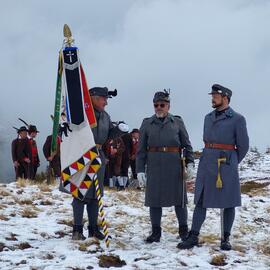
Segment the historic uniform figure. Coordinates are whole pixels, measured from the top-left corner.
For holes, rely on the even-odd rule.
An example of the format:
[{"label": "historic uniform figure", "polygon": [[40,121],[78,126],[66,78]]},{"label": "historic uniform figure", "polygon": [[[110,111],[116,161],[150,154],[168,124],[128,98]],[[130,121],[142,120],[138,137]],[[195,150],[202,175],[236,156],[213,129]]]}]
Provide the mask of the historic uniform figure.
[{"label": "historic uniform figure", "polygon": [[[105,170],[105,155],[102,149],[102,145],[109,139],[113,139],[122,135],[129,130],[126,124],[113,125],[109,115],[105,110],[105,106],[107,105],[107,98],[117,95],[117,91],[108,91],[108,88],[104,87],[96,87],[90,89],[90,94],[95,113],[97,124],[96,128],[92,128],[93,133],[95,142],[99,150],[102,165],[97,174],[101,191],[101,195],[103,196],[103,185]],[[100,231],[97,224],[98,218],[98,202],[94,185],[92,185],[88,191],[85,197],[84,201],[74,198],[72,203],[73,209],[74,220],[73,233],[73,240],[84,240],[85,238],[83,234],[83,218],[84,206],[86,203],[88,216],[89,224],[88,229],[89,233],[89,237],[95,237],[101,240],[104,239],[104,235]]]},{"label": "historic uniform figure", "polygon": [[[140,136],[136,162],[137,170],[137,176],[139,183],[146,182],[145,206],[150,207],[150,216],[152,227],[152,234],[146,239],[146,243],[159,242],[161,235],[161,225],[162,207],[166,207],[175,206],[175,210],[179,224],[179,233],[182,240],[186,237],[188,232],[187,219],[187,199],[185,183],[183,177],[183,171],[181,159],[182,150],[185,149],[185,162],[190,176],[194,166],[193,151],[186,128],[182,119],[180,116],[175,116],[169,113],[170,105],[170,99],[169,94],[166,90],[162,92],[155,93],[153,101],[154,105],[155,113],[152,117],[143,120],[140,130]],[[145,170],[147,173],[147,177],[145,177]]]},{"label": "historic uniform figure", "polygon": [[235,207],[241,206],[241,200],[240,185],[238,173],[238,165],[245,156],[249,148],[249,138],[247,133],[246,122],[244,117],[229,107],[232,91],[215,83],[212,87],[212,106],[215,110],[206,115],[204,122],[204,131],[203,138],[205,145],[200,161],[195,186],[195,203],[196,205],[193,216],[192,228],[187,239],[177,246],[181,249],[188,249],[198,244],[198,236],[202,225],[205,219],[207,208],[220,208],[222,221],[221,249],[227,250],[231,249],[229,238],[235,215]]},{"label": "historic uniform figure", "polygon": [[131,135],[132,142],[130,158],[130,165],[132,173],[132,175],[133,179],[137,179],[136,168],[136,157],[138,148],[139,136],[139,130],[135,128],[135,129],[132,130]]},{"label": "historic uniform figure", "polygon": [[30,177],[31,162],[30,157],[31,159],[31,151],[28,138],[27,137],[27,129],[24,125],[17,130],[18,136],[15,140],[12,141],[12,146],[11,148],[13,164],[15,169],[16,176],[16,180],[18,178],[25,178],[25,179]]},{"label": "historic uniform figure", "polygon": [[34,125],[29,125],[28,131],[28,135],[31,152],[31,154],[30,179],[34,180],[37,172],[38,167],[40,166],[40,162],[37,145],[35,138],[39,132],[37,129],[38,128]]},{"label": "historic uniform figure", "polygon": [[50,168],[53,170],[53,175],[58,178],[59,177],[61,176],[61,171],[60,152],[60,147],[61,139],[59,135],[57,137],[57,146],[56,151],[55,153],[51,153],[52,135],[49,135],[46,139],[46,140],[43,146],[43,153],[47,161],[49,161]]},{"label": "historic uniform figure", "polygon": [[109,140],[109,147],[108,156],[107,156],[109,160],[109,169],[108,174],[110,187],[113,187],[115,183],[116,185],[117,183],[118,190],[123,189],[124,189],[124,185],[121,175],[120,177],[121,171],[122,157],[124,150],[125,152],[125,146],[121,136],[112,140]]},{"label": "historic uniform figure", "polygon": [[129,133],[122,136],[122,138],[125,148],[124,152],[122,153],[121,172],[121,177],[119,183],[122,184],[123,187],[125,187],[129,184],[128,171],[130,164],[130,155],[132,147],[132,141],[131,134]]}]

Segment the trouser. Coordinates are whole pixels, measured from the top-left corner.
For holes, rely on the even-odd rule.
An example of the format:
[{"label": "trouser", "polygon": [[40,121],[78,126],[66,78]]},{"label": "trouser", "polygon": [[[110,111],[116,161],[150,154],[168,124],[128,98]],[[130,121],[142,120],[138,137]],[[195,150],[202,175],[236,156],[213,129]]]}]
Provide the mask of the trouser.
[{"label": "trouser", "polygon": [[88,217],[89,226],[96,226],[98,221],[98,200],[94,199],[89,200],[91,201],[84,202],[79,200],[75,198],[73,198],[73,202],[72,203],[73,209],[74,225],[83,225],[83,221],[84,207],[86,203],[86,205]]},{"label": "trouser", "polygon": [[32,164],[30,168],[31,168],[30,171],[30,179],[34,180],[35,179],[38,167],[37,165]]},{"label": "trouser", "polygon": [[[196,232],[199,233],[202,225],[206,217],[206,213],[207,209],[198,204],[199,205],[196,205],[193,215],[192,226],[191,230]],[[231,208],[226,208],[224,209],[223,218],[224,233],[230,233],[234,221],[235,215],[235,208],[233,207]]]},{"label": "trouser", "polygon": [[30,177],[30,164],[29,164],[25,162],[20,162],[18,168],[15,168],[16,178],[16,179],[18,178],[22,178],[26,179]]},{"label": "trouser", "polygon": [[[162,211],[162,207],[150,207],[150,217],[152,226],[160,226],[161,224]],[[188,214],[186,205],[183,209],[181,206],[175,206],[175,210],[179,225],[180,226],[186,226],[187,224],[187,216]]]},{"label": "trouser", "polygon": [[133,179],[137,179],[136,168],[136,160],[130,160],[130,164],[132,172]]},{"label": "trouser", "polygon": [[121,176],[126,177],[128,177],[128,170],[130,163],[129,156],[125,154],[122,155],[121,170]]}]

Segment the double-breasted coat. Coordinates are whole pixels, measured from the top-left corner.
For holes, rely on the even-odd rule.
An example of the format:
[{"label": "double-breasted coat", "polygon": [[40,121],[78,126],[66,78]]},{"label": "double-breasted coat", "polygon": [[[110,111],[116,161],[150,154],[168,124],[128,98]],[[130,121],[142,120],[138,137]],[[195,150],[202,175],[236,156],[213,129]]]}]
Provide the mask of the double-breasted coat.
[{"label": "double-breasted coat", "polygon": [[[239,206],[241,205],[241,198],[240,185],[238,171],[238,165],[244,158],[249,148],[249,139],[247,131],[246,122],[244,117],[229,107],[225,112],[217,116],[215,110],[205,116],[204,125],[203,139],[205,143],[227,144],[235,146],[236,150],[224,150],[220,149],[204,148],[199,164],[195,186],[195,204],[200,202],[204,208],[227,208]],[[222,181],[222,188],[217,188],[216,184],[218,173],[218,158],[226,158],[226,162],[221,162],[220,167],[220,173]]]}]

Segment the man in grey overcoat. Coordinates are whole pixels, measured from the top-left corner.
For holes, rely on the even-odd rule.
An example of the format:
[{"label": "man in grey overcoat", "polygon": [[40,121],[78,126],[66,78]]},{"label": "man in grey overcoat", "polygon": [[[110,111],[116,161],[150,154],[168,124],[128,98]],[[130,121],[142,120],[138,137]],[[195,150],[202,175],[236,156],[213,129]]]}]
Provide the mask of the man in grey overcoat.
[{"label": "man in grey overcoat", "polygon": [[[102,164],[97,174],[101,191],[101,196],[103,196],[103,186],[105,170],[105,155],[103,151],[102,146],[108,139],[113,139],[119,137],[128,132],[128,126],[123,123],[114,126],[109,115],[105,110],[105,106],[107,106],[107,102],[108,98],[112,97],[117,95],[117,91],[108,91],[108,87],[94,87],[89,90],[90,92],[91,99],[94,109],[97,125],[96,127],[92,128],[94,139],[99,152]],[[83,221],[84,205],[86,205],[88,216],[89,225],[88,228],[88,237],[95,237],[101,240],[105,238],[105,237],[100,231],[97,224],[98,220],[98,202],[94,184],[92,184],[87,193],[83,201],[81,201],[74,197],[72,203],[74,220],[72,240],[84,240],[85,238],[83,234]]]},{"label": "man in grey overcoat", "polygon": [[[188,174],[191,175],[194,167],[193,151],[185,125],[181,117],[173,115],[169,113],[170,105],[170,101],[169,92],[165,91],[155,93],[153,101],[155,114],[152,116],[143,120],[140,130],[140,135],[136,163],[137,177],[140,184],[146,184],[145,202],[145,206],[150,207],[150,216],[152,227],[152,234],[146,239],[146,243],[159,242],[161,235],[161,225],[162,207],[166,207],[175,206],[175,210],[179,225],[179,233],[182,240],[188,235],[187,216],[187,202],[186,187],[183,178],[183,165],[181,157],[183,151],[185,154],[185,162]],[[147,171],[147,177],[144,175]]]},{"label": "man in grey overcoat", "polygon": [[244,158],[249,148],[249,140],[245,118],[240,114],[234,111],[229,105],[232,94],[231,90],[215,83],[212,87],[212,106],[215,110],[206,115],[204,122],[204,129],[203,138],[205,145],[199,164],[195,186],[195,196],[194,200],[196,205],[193,216],[192,228],[187,239],[177,246],[181,249],[188,249],[198,245],[198,236],[202,225],[205,219],[207,208],[221,208],[221,225],[222,229],[221,236],[221,244],[220,246],[222,250],[230,250],[231,246],[229,238],[235,215],[235,207],[241,206],[241,198],[240,185],[238,171],[238,165]]}]

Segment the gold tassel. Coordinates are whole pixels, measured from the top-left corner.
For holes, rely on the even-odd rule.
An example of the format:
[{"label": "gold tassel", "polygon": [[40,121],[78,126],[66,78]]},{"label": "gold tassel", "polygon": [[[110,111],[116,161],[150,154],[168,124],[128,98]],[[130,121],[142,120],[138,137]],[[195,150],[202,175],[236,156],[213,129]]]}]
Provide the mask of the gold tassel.
[{"label": "gold tassel", "polygon": [[218,161],[218,174],[216,184],[216,188],[220,189],[224,186],[223,185],[221,177],[221,173],[220,170],[221,162],[226,162],[226,158],[219,158]]}]

